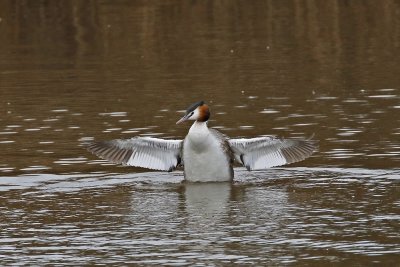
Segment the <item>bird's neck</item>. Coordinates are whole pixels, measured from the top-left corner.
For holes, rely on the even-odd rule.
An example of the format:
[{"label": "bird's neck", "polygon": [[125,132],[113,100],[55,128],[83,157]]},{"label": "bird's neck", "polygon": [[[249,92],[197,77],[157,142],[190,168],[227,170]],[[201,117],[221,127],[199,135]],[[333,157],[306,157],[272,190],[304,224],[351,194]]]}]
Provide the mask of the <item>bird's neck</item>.
[{"label": "bird's neck", "polygon": [[207,147],[210,142],[210,132],[207,126],[207,122],[201,122],[198,121],[194,122],[189,131],[187,137],[190,144],[195,150],[202,150],[206,147]]},{"label": "bird's neck", "polygon": [[203,122],[199,121],[195,121],[191,127],[189,131],[189,135],[190,133],[199,134],[204,133],[208,133],[209,131],[207,124],[207,121]]}]

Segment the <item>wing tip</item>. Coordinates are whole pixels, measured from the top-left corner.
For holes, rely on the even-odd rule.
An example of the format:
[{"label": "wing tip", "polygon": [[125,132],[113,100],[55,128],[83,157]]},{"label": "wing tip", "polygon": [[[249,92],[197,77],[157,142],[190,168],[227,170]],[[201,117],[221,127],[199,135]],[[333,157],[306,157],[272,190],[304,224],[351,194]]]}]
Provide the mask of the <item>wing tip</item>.
[{"label": "wing tip", "polygon": [[120,147],[114,145],[112,141],[91,141],[83,144],[83,145],[86,149],[88,151],[102,159],[109,161],[115,164],[119,164],[126,165],[132,153],[129,150],[120,148]]},{"label": "wing tip", "polygon": [[287,162],[281,165],[284,165],[299,162],[308,158],[317,151],[318,151],[319,147],[319,140],[311,139],[315,136],[313,134],[310,138],[306,139],[295,139],[298,143],[294,146],[285,148],[281,150],[283,156]]}]

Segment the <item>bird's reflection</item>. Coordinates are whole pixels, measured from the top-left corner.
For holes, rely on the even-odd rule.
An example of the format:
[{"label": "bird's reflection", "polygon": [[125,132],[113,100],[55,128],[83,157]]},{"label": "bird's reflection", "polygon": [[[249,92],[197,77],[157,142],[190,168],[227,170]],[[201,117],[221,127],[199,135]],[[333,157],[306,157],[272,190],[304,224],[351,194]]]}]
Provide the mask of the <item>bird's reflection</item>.
[{"label": "bird's reflection", "polygon": [[184,199],[184,203],[185,211],[189,216],[189,218],[196,218],[211,219],[216,220],[220,219],[226,215],[229,209],[229,201],[231,197],[232,189],[232,185],[229,181],[225,183],[186,183],[183,185],[182,196]]}]

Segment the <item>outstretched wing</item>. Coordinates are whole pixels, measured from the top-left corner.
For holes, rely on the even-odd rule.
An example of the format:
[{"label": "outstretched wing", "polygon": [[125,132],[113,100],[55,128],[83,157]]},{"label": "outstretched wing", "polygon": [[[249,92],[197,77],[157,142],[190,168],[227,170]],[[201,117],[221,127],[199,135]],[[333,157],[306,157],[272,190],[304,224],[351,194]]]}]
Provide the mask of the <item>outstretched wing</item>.
[{"label": "outstretched wing", "polygon": [[234,153],[236,160],[244,165],[249,170],[258,170],[276,166],[297,162],[305,159],[310,156],[318,147],[318,142],[314,140],[290,139],[282,139],[272,136],[267,136],[263,137],[260,137],[248,139],[230,139],[228,141]]},{"label": "outstretched wing", "polygon": [[97,141],[87,144],[87,150],[101,158],[105,159],[114,163],[126,165],[146,168],[158,170],[172,171],[180,163],[182,143],[182,140],[166,140],[157,138],[145,137],[137,137],[129,139],[117,139],[109,141]]}]

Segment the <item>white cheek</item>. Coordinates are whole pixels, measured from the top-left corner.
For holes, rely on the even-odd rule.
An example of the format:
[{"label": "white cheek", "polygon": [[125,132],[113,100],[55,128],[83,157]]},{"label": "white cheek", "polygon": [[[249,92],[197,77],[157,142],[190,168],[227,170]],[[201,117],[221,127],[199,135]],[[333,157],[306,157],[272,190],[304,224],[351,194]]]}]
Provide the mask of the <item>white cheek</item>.
[{"label": "white cheek", "polygon": [[200,114],[199,109],[200,108],[196,108],[194,111],[193,115],[190,117],[190,120],[197,120],[198,119]]}]

